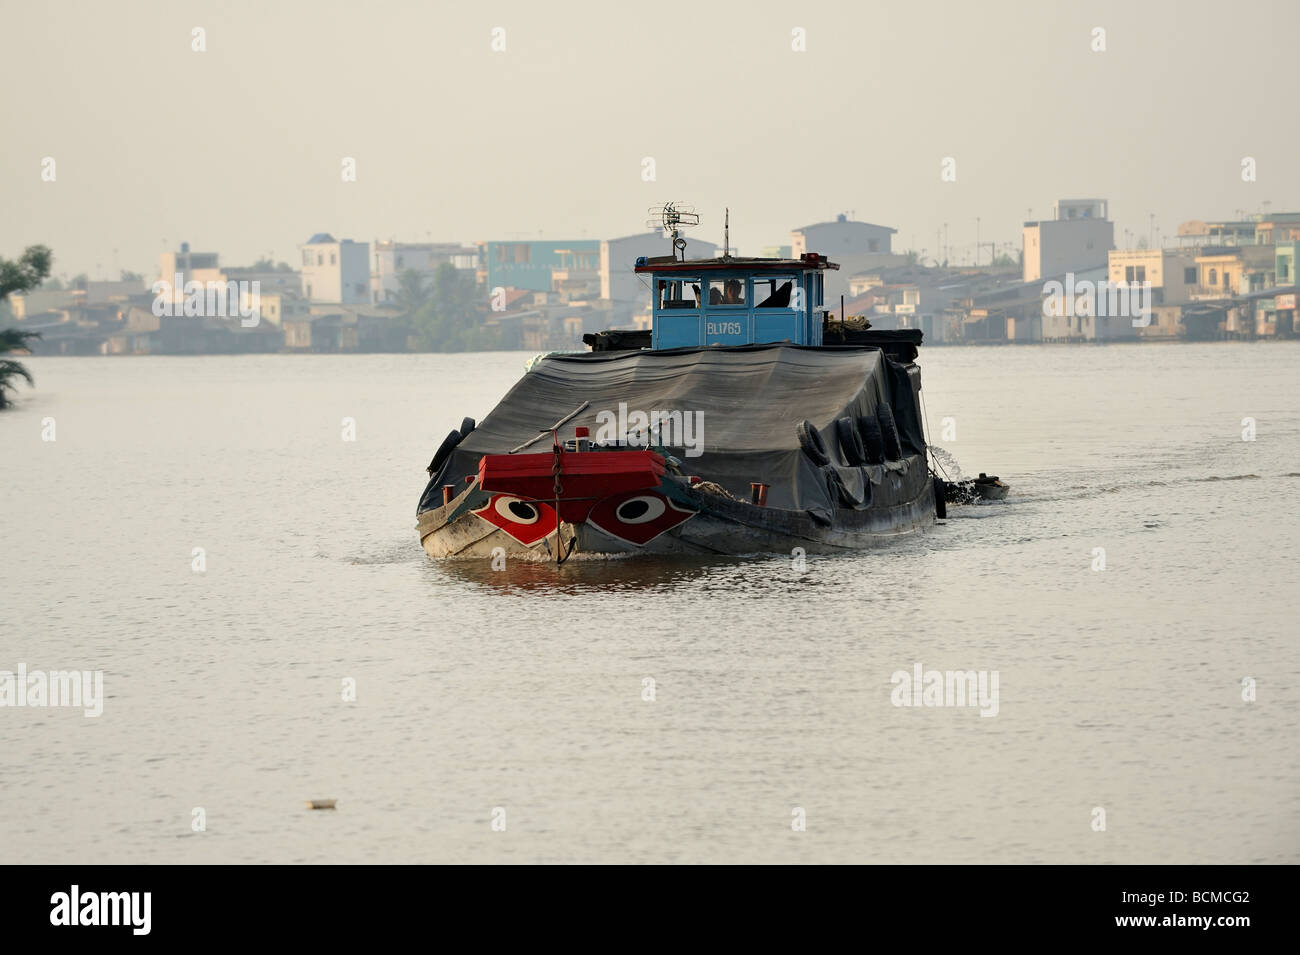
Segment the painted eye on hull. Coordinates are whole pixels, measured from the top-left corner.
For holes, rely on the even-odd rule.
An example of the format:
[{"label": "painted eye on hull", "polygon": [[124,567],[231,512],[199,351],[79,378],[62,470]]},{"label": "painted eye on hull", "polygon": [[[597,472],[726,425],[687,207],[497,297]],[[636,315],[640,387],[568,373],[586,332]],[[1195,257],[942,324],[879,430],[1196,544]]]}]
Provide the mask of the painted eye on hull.
[{"label": "painted eye on hull", "polygon": [[615,510],[615,516],[621,522],[627,524],[641,524],[653,521],[662,515],[666,509],[665,501],[661,498],[652,496],[638,496],[619,504]]},{"label": "painted eye on hull", "polygon": [[536,523],[540,518],[540,513],[534,505],[517,498],[501,497],[496,501],[494,506],[497,513],[506,520],[518,524],[526,525]]},{"label": "painted eye on hull", "polygon": [[643,545],[694,516],[695,512],[681,508],[657,492],[639,491],[614,495],[599,502],[593,507],[587,521],[609,536],[632,544]]},{"label": "painted eye on hull", "polygon": [[556,526],[555,511],[544,504],[524,500],[509,494],[496,494],[486,503],[471,513],[499,528],[515,540],[527,546],[532,546],[553,532]]}]

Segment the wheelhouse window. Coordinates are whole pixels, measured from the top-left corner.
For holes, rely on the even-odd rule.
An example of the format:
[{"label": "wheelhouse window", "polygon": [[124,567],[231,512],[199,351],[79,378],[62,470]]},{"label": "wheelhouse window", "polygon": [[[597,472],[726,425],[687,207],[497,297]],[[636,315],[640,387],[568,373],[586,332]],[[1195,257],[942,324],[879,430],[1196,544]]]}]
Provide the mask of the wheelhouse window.
[{"label": "wheelhouse window", "polygon": [[657,281],[656,298],[656,307],[660,309],[698,309],[701,295],[699,278],[684,278],[682,279],[661,279]]},{"label": "wheelhouse window", "polygon": [[755,277],[753,281],[753,296],[756,308],[793,308],[794,293],[797,283],[794,276],[765,276]]},{"label": "wheelhouse window", "polygon": [[721,278],[709,278],[708,302],[710,306],[728,305],[741,306],[746,306],[748,302],[746,291],[746,283],[743,278],[733,277]]}]

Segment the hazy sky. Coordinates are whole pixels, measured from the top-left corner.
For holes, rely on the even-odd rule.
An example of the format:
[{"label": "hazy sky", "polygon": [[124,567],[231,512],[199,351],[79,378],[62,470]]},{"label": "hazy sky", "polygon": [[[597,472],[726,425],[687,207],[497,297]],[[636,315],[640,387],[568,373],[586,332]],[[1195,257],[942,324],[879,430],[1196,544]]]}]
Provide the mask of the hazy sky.
[{"label": "hazy sky", "polygon": [[[745,254],[788,241],[789,229],[845,213],[899,229],[895,247],[933,250],[945,221],[955,261],[971,254],[979,216],[983,241],[1019,245],[1022,220],[1047,215],[1057,197],[1108,197],[1121,245],[1125,228],[1146,236],[1151,212],[1164,236],[1185,220],[1300,209],[1300,89],[1295,68],[1300,6],[1295,0],[1210,2],[675,3],[135,2],[0,0],[5,40],[0,65],[0,255],[12,257],[36,241],[54,248],[56,274],[115,277],[120,267],[155,275],[160,252],[184,240],[234,266],[267,254],[297,264],[297,246],[318,230],[359,240],[458,241],[513,237],[600,238],[642,231],[648,206],[666,199],[690,200],[705,218],[696,236],[721,241],[723,206],[731,208],[732,240]],[[342,157],[356,158],[357,182],[342,182]],[[941,182],[940,164],[954,157],[958,181]],[[1256,159],[1257,182],[1242,182],[1241,161]],[[1105,28],[1106,52],[1091,51],[1093,28]],[[194,27],[206,30],[206,53],[191,50]],[[43,158],[54,157],[56,181],[41,181]],[[793,29],[806,30],[806,52],[792,51]],[[492,51],[494,27],[505,28],[505,52]],[[642,181],[643,158],[654,158],[656,181]]]}]

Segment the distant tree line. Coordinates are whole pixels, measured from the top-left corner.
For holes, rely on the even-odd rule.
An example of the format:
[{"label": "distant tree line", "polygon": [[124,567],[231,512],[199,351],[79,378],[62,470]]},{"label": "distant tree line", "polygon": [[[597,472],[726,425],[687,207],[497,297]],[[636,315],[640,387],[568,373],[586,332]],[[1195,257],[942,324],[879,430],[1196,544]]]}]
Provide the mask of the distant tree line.
[{"label": "distant tree line", "polygon": [[501,348],[501,336],[497,329],[484,327],[477,306],[477,291],[474,277],[448,263],[441,263],[430,281],[414,270],[404,270],[398,274],[399,287],[393,303],[410,325],[413,340],[418,350],[442,352],[493,350]]}]

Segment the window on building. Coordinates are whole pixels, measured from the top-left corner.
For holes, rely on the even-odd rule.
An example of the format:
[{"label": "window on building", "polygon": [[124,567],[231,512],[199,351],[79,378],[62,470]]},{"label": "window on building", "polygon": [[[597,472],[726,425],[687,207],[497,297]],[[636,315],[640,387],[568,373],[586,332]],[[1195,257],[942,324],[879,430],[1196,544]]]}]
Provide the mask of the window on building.
[{"label": "window on building", "polygon": [[701,295],[700,288],[700,278],[688,278],[687,279],[659,280],[657,289],[656,304],[659,309],[693,309],[698,308]]},{"label": "window on building", "polygon": [[1218,274],[1216,269],[1210,268],[1208,275],[1208,285],[1213,286],[1217,286],[1218,282]]},{"label": "window on building", "polygon": [[1277,270],[1277,277],[1279,281],[1286,280],[1290,278],[1289,259],[1284,257],[1278,259]]},{"label": "window on building", "polygon": [[337,261],[336,253],[331,252],[330,257],[330,264],[335,265]]},{"label": "window on building", "polygon": [[324,257],[323,253],[317,253],[317,260],[316,264],[321,267],[324,263]]},{"label": "window on building", "polygon": [[302,257],[302,264],[307,267],[310,267],[313,263],[313,253],[309,250],[303,250]]},{"label": "window on building", "polygon": [[871,253],[875,253],[879,251],[879,241],[876,239],[870,239],[868,244],[869,246],[869,250]]},{"label": "window on building", "polygon": [[1197,271],[1195,267],[1186,267],[1184,270],[1184,284],[1188,285],[1192,285],[1196,284],[1197,278]]}]

